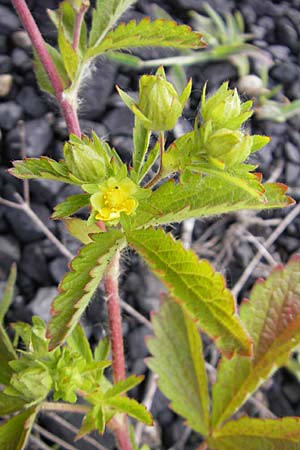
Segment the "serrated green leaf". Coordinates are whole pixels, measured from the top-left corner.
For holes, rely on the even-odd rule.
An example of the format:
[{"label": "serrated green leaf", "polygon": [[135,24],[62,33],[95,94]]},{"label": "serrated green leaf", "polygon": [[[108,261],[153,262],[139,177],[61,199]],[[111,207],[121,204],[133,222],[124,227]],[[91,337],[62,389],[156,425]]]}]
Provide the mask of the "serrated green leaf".
[{"label": "serrated green leaf", "polygon": [[36,408],[31,408],[26,411],[13,417],[0,426],[0,450],[23,450],[25,447],[33,425],[37,411]]},{"label": "serrated green leaf", "polygon": [[133,375],[123,380],[122,380],[113,385],[113,387],[107,390],[104,395],[104,399],[105,399],[118,396],[125,393],[133,388],[142,382],[144,378],[144,376],[137,376]]},{"label": "serrated green leaf", "polygon": [[67,340],[67,343],[71,349],[77,352],[84,358],[87,363],[92,363],[93,361],[93,357],[91,349],[88,341],[81,325],[79,324],[78,323],[72,332],[69,336]]},{"label": "serrated green leaf", "polygon": [[22,410],[26,404],[26,400],[21,398],[21,396],[19,397],[11,396],[6,394],[2,392],[0,392],[0,416],[2,416],[16,412]]},{"label": "serrated green leaf", "polygon": [[135,47],[146,47],[150,46],[169,47],[182,49],[191,48],[198,49],[204,47],[205,43],[201,40],[202,34],[191,31],[191,28],[185,25],[178,25],[176,22],[162,19],[158,19],[151,22],[149,18],[144,18],[138,24],[134,19],[127,24],[122,23],[113,30],[109,32],[99,44],[87,50],[86,57],[92,58],[111,50],[120,50]]},{"label": "serrated green leaf", "polygon": [[240,164],[233,168],[226,170],[219,169],[211,164],[209,163],[202,163],[198,164],[194,164],[187,167],[195,172],[202,173],[210,174],[219,178],[223,181],[229,186],[231,184],[243,190],[249,194],[253,197],[259,200],[263,200],[264,188],[260,181],[261,181],[261,174],[257,173],[250,173],[253,167],[246,164]]},{"label": "serrated green leaf", "polygon": [[90,33],[89,38],[89,46],[93,47],[102,41],[105,36],[108,32],[119,19],[128,8],[136,2],[136,0],[97,0],[96,4],[96,8],[93,12],[92,24]]},{"label": "serrated green leaf", "polygon": [[83,247],[75,258],[71,262],[71,271],[64,277],[59,286],[60,293],[54,300],[52,304],[52,318],[48,326],[47,332],[47,336],[50,340],[49,346],[50,350],[54,348],[61,343],[66,336],[73,330],[89,302],[103,276],[105,270],[115,253],[125,245],[123,234],[118,230],[111,230],[105,233],[92,235],[93,242]]},{"label": "serrated green leaf", "polygon": [[16,354],[12,344],[3,326],[0,322],[0,368],[1,366],[0,375],[0,383],[4,385],[8,384],[12,374],[12,370],[8,363],[16,358]]},{"label": "serrated green leaf", "polygon": [[107,336],[102,339],[100,339],[95,349],[94,350],[94,360],[97,361],[102,361],[107,359],[109,354],[110,348],[110,344],[109,337]]},{"label": "serrated green leaf", "polygon": [[41,178],[53,180],[66,183],[79,184],[72,181],[69,176],[69,171],[66,165],[63,161],[58,162],[50,158],[46,157],[39,158],[26,158],[23,160],[18,160],[13,162],[14,167],[8,171],[17,178],[28,179]]},{"label": "serrated green leaf", "polygon": [[198,329],[191,319],[184,313],[182,308],[169,298],[165,297],[163,303],[158,314],[154,315],[152,319],[155,337],[151,337],[147,341],[148,348],[153,356],[147,361],[147,365],[159,376],[159,386],[161,390],[172,402],[171,406],[174,411],[185,418],[189,427],[204,435],[208,434],[209,426],[209,403],[207,379],[202,349],[202,342]]},{"label": "serrated green leaf", "polygon": [[134,146],[132,164],[133,162],[133,168],[139,175],[143,167],[143,163],[148,149],[150,138],[151,132],[144,127],[140,119],[135,115],[135,125],[133,131],[133,142]]},{"label": "serrated green leaf", "polygon": [[296,417],[287,417],[280,419],[258,419],[243,417],[237,420],[231,421],[226,424],[219,430],[214,433],[212,437],[208,439],[209,446],[211,450],[265,450],[300,450],[300,418]]},{"label": "serrated green leaf", "polygon": [[105,429],[105,417],[103,405],[99,404],[100,405],[95,406],[91,411],[86,414],[83,420],[82,425],[77,435],[76,436],[75,440],[77,440],[93,431],[93,430],[97,430],[100,435],[102,435]]},{"label": "serrated green leaf", "polygon": [[63,26],[61,24],[58,31],[58,42],[59,48],[63,61],[66,70],[71,81],[73,81],[78,67],[79,61],[78,56],[71,43],[68,39],[65,31]]},{"label": "serrated green leaf", "polygon": [[9,277],[6,284],[4,292],[1,299],[0,300],[0,324],[3,323],[3,320],[5,316],[12,301],[15,284],[17,272],[16,266],[15,262],[11,267]]},{"label": "serrated green leaf", "polygon": [[156,226],[173,222],[180,222],[188,218],[195,217],[204,217],[241,210],[251,209],[260,210],[290,206],[294,201],[285,194],[287,188],[283,184],[273,183],[263,184],[265,191],[261,199],[257,199],[243,190],[239,187],[228,183],[221,179],[213,176],[207,176],[202,178],[194,176],[197,181],[192,181],[188,184],[176,184],[172,181],[167,182],[160,187],[145,201],[141,200],[135,215],[124,217],[122,221],[123,226],[128,229],[134,229],[152,225]]},{"label": "serrated green leaf", "polygon": [[[61,55],[55,48],[50,45],[46,43],[46,46],[50,56],[56,68],[64,89],[66,89],[70,84],[70,80],[67,72],[64,66],[63,60]],[[45,91],[55,96],[55,92],[49,79],[48,75],[38,57],[36,53],[34,53],[34,69],[37,80],[40,88]]]},{"label": "serrated green leaf", "polygon": [[88,221],[83,220],[78,218],[68,218],[63,220],[65,224],[67,229],[71,235],[80,241],[85,244],[92,242],[92,240],[90,237],[91,234],[96,234],[102,232],[99,227],[95,224],[88,224]]},{"label": "serrated green leaf", "polygon": [[150,228],[146,230],[137,230],[126,234],[128,242],[146,261],[152,270],[170,291],[171,295],[183,308],[190,317],[198,322],[202,329],[216,340],[216,344],[222,352],[228,355],[235,353],[251,356],[251,340],[247,333],[242,326],[237,315],[235,302],[232,295],[225,285],[225,281],[222,275],[215,272],[207,260],[198,260],[197,256],[190,250],[186,250],[180,241],[175,241],[170,234],[166,234],[163,230]]},{"label": "serrated green leaf", "polygon": [[[90,200],[90,194],[76,194],[66,198],[66,199],[55,207],[53,213],[51,217],[53,219],[61,219],[66,218],[79,210],[84,207],[90,204],[89,198]],[[73,230],[72,226],[73,222],[68,223]],[[65,222],[67,227],[68,227],[66,220]],[[78,224],[79,227],[79,221]]]},{"label": "serrated green leaf", "polygon": [[136,400],[125,397],[111,397],[105,400],[105,405],[113,408],[118,412],[127,414],[135,419],[144,423],[147,425],[153,425],[153,420],[151,414],[147,410],[144,405],[138,403]]},{"label": "serrated green leaf", "polygon": [[277,267],[265,281],[258,281],[251,292],[250,300],[242,304],[240,312],[241,319],[254,341],[254,356],[253,360],[235,357],[231,360],[222,360],[219,366],[217,381],[213,388],[213,405],[212,414],[213,426],[216,427],[233,414],[266,379],[271,376],[274,371],[285,364],[291,351],[300,341],[300,257],[293,257],[285,268]]}]

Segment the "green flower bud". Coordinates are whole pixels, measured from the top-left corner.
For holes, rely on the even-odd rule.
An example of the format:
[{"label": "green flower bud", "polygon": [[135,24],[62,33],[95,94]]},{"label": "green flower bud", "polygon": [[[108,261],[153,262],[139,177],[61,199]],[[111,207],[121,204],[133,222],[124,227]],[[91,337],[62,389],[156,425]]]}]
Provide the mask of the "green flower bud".
[{"label": "green flower bud", "polygon": [[19,372],[13,374],[10,380],[10,385],[5,389],[5,393],[9,395],[18,396],[23,396],[29,402],[36,403],[34,402],[40,401],[47,397],[48,394],[52,387],[52,379],[48,371],[45,367],[39,366],[34,366],[25,368]]},{"label": "green flower bud", "polygon": [[100,141],[96,143],[85,136],[81,141],[79,138],[72,136],[70,141],[65,144],[64,149],[64,154],[66,163],[70,172],[70,178],[77,183],[89,183],[102,181],[106,174],[106,162],[104,152],[106,151],[97,145]]},{"label": "green flower bud", "polygon": [[236,89],[232,90],[228,89],[228,82],[224,82],[217,92],[207,100],[205,98],[206,90],[206,86],[204,87],[202,95],[202,105],[201,112],[204,123],[211,121],[213,130],[217,130],[222,128],[226,128],[230,130],[238,130],[241,126],[252,114],[251,107],[253,102],[249,101],[242,104]]},{"label": "green flower bud", "polygon": [[172,84],[167,81],[163,67],[159,67],[155,75],[143,75],[140,80],[139,87],[139,99],[137,103],[124,92],[121,89],[117,88],[122,99],[125,103],[141,121],[146,129],[154,131],[164,131],[173,129],[183,110],[184,105],[189,97],[191,90],[191,79],[180,96],[178,94]]},{"label": "green flower bud", "polygon": [[225,129],[220,129],[211,135],[207,143],[207,156],[212,163],[222,169],[232,167],[245,161],[249,155],[250,155],[253,143],[253,137],[246,135],[239,131],[233,131]]}]

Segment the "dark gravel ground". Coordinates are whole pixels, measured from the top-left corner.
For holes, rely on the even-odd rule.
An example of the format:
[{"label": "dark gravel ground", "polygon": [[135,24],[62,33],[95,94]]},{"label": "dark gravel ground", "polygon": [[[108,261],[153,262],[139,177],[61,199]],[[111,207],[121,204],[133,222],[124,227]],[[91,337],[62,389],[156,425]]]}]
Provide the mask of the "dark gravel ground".
[{"label": "dark gravel ground", "polygon": [[[18,121],[25,121],[26,153],[29,157],[49,156],[60,159],[63,142],[67,135],[66,128],[54,101],[38,90],[32,69],[30,43],[10,5],[10,0],[0,0],[0,195],[13,201],[15,192],[22,194],[22,184],[7,174],[6,170],[12,160],[21,157],[21,141]],[[18,263],[18,278],[14,301],[8,316],[8,321],[29,320],[32,314],[39,314],[47,321],[49,305],[56,293],[56,286],[66,271],[67,259],[45,236],[41,230],[21,211],[0,205],[0,293],[13,260]],[[269,88],[281,83],[283,94],[291,100],[300,99],[300,0],[285,1],[255,0],[230,1],[210,0],[210,5],[221,14],[238,9],[243,14],[248,32],[255,34],[253,43],[265,51],[273,60],[269,73]],[[264,242],[289,211],[279,210],[260,214],[240,213],[173,227],[173,231],[178,237],[182,234],[202,257],[209,258],[227,278],[229,285],[233,287],[256,253],[255,239]],[[115,93],[114,85],[118,83],[124,90],[137,91],[138,73],[110,62],[99,61],[83,90],[80,114],[82,129],[86,132],[93,129],[115,146],[126,161],[130,160],[129,149],[132,143],[131,130],[133,119]],[[272,135],[272,142],[255,158],[266,179],[272,177],[288,185],[292,196],[298,201],[300,193],[300,114],[283,123],[253,119],[249,125],[254,133]],[[145,317],[159,306],[159,297],[162,287],[133,253],[124,257],[121,284],[122,298]],[[153,440],[152,449],[174,449],[196,450],[199,438],[193,434],[187,435],[183,444],[184,430],[183,422],[167,408],[168,402],[157,390],[153,398],[152,411],[157,421],[157,430],[147,433],[147,439]],[[76,188],[44,180],[30,181],[31,207],[49,229],[74,253],[78,248],[77,242],[69,236],[60,224],[49,220],[52,208],[65,197],[76,192]],[[186,67],[187,75],[193,77],[194,89],[191,105],[180,125],[189,128],[195,115],[203,84],[207,79],[209,91],[216,89],[222,81],[229,79],[232,87],[238,83],[236,68],[227,61]],[[262,392],[275,415],[300,415],[300,384],[286,370],[281,370]],[[256,277],[268,275],[272,261],[284,262],[299,249],[300,218],[296,217],[268,250],[271,256],[260,262],[242,288],[243,294],[247,294]],[[128,365],[128,371],[149,376],[144,361],[148,353],[143,339],[150,332],[146,325],[124,311],[124,333]],[[103,294],[101,287],[84,318],[84,326],[93,344],[107,331]],[[204,1],[199,0],[167,0],[156,2],[178,21],[189,22],[188,11],[192,9],[202,14]],[[45,14],[46,8],[54,9],[59,2],[52,0],[27,0],[46,39],[53,44],[55,33]],[[41,425],[71,442],[73,434],[47,416],[41,419]],[[152,14],[153,1],[140,0],[128,16],[139,17]],[[168,54],[166,50],[147,49],[146,58],[153,58]],[[259,63],[251,58],[251,73],[259,75]],[[81,441],[74,445],[79,449],[94,448],[91,444]],[[134,392],[141,401],[146,390],[147,381],[141,389]],[[103,441],[107,448],[113,449],[112,439],[108,435]],[[216,358],[213,350],[207,345],[208,358]],[[40,449],[33,442],[29,449]]]}]

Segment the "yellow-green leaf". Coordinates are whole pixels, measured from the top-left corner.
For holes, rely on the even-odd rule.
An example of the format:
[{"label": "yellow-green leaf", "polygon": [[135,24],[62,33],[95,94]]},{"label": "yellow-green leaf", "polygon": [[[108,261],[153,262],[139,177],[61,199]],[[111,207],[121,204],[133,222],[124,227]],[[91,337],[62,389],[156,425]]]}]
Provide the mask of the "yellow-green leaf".
[{"label": "yellow-green leaf", "polygon": [[205,368],[205,363],[202,352],[202,341],[196,325],[184,312],[181,307],[168,297],[164,297],[163,303],[158,314],[154,315],[152,319],[155,337],[151,337],[147,341],[148,348],[153,356],[147,361],[148,367],[159,375],[159,386],[161,390],[171,401],[171,406],[173,410],[184,418],[192,429],[204,435],[208,434],[209,426],[209,402],[207,380]]},{"label": "yellow-green leaf", "polygon": [[267,419],[267,420],[244,417],[238,420],[228,422],[220,429],[214,433],[212,437],[208,439],[209,447],[212,450],[300,450],[300,418],[296,417],[287,417],[280,419]]},{"label": "yellow-green leaf", "polygon": [[178,49],[191,48],[198,49],[205,46],[200,33],[193,32],[190,27],[183,25],[179,25],[175,22],[170,20],[158,19],[152,22],[148,18],[144,18],[138,24],[134,19],[127,24],[122,23],[113,30],[109,32],[99,44],[89,49],[86,54],[86,58],[92,58],[111,50],[120,50],[135,47],[143,47],[154,46],[180,48]]},{"label": "yellow-green leaf", "polygon": [[251,292],[250,300],[243,303],[240,313],[243,322],[254,342],[254,356],[253,360],[236,356],[230,360],[222,360],[218,369],[217,381],[213,388],[213,403],[212,418],[214,427],[218,426],[235,412],[247,399],[276,369],[285,364],[291,351],[300,341],[300,260],[298,256],[291,259],[285,268],[281,267],[276,268],[266,280],[258,281]]},{"label": "yellow-green leaf", "polygon": [[97,234],[92,235],[92,242],[81,249],[78,255],[71,261],[71,271],[64,277],[59,286],[60,293],[54,300],[52,304],[52,318],[48,326],[47,332],[47,336],[50,340],[49,348],[52,349],[59,345],[63,340],[74,328],[100,282],[103,276],[105,269],[110,262],[115,253],[125,245],[124,239],[120,230],[111,230],[105,233]]},{"label": "yellow-green leaf", "polygon": [[153,272],[157,275],[170,291],[171,295],[184,309],[186,313],[198,323],[203,330],[216,340],[216,344],[223,353],[232,356],[235,352],[249,357],[252,353],[251,346],[251,339],[243,327],[237,314],[235,301],[232,295],[225,285],[225,280],[221,274],[216,273],[207,260],[199,260],[193,252],[184,248],[180,241],[175,241],[170,234],[166,234],[160,229],[149,228],[145,230],[138,230],[126,233],[128,243],[140,253],[149,265]]}]

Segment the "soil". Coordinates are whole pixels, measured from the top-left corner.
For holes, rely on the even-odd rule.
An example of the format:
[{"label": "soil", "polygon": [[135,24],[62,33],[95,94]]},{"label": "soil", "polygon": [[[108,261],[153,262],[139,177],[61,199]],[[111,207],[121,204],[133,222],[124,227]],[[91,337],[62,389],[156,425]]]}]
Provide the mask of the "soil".
[{"label": "soil", "polygon": [[[58,160],[62,155],[62,147],[68,133],[54,100],[38,89],[32,69],[30,44],[8,0],[0,0],[0,194],[5,199],[14,200],[14,193],[23,194],[23,184],[6,173],[13,159],[21,158],[21,134],[18,124],[21,119],[24,124],[26,154],[31,157],[46,155]],[[47,239],[42,231],[21,211],[0,205],[0,294],[13,260],[18,264],[18,276],[13,305],[8,314],[7,321],[30,320],[32,314],[37,314],[47,321],[49,317],[49,306],[56,293],[56,286],[67,270],[67,258]],[[238,9],[244,17],[247,33],[253,34],[252,43],[264,51],[270,60],[268,87],[282,86],[278,99],[286,97],[290,100],[300,100],[300,1],[240,0],[209,0],[209,4],[221,15]],[[176,237],[182,236],[200,256],[209,259],[225,276],[230,287],[234,287],[257,252],[257,241],[263,244],[290,210],[285,209],[262,213],[237,213],[170,227]],[[130,163],[132,116],[121,102],[114,87],[117,83],[123,90],[136,92],[140,73],[120,64],[99,60],[81,92],[80,120],[83,131],[87,133],[92,129],[115,146],[124,160]],[[291,196],[298,202],[300,194],[300,114],[281,123],[253,118],[247,126],[252,133],[270,135],[272,140],[265,149],[256,155],[253,163],[258,164],[265,180],[270,178],[288,185]],[[135,254],[127,252],[123,259],[121,281],[121,292],[123,300],[148,319],[151,311],[158,309],[162,286]],[[196,450],[202,440],[197,435],[185,431],[184,422],[168,408],[168,400],[157,390],[154,395],[151,410],[156,421],[154,430],[145,430],[144,438],[153,449]],[[49,219],[53,207],[64,198],[77,192],[77,188],[43,180],[30,181],[30,200],[32,208],[44,223],[73,254],[78,250],[80,244],[67,234],[62,225]],[[186,111],[177,131],[191,129],[203,85],[208,79],[208,91],[213,92],[224,80],[229,80],[232,88],[239,83],[237,68],[228,61],[193,65],[186,67],[187,77],[193,76],[193,91],[190,107]],[[146,375],[146,382],[132,393],[141,401],[144,397],[151,378],[144,361],[148,354],[144,339],[150,332],[147,325],[123,310],[123,326],[128,372]],[[300,384],[287,370],[280,370],[259,394],[277,416],[300,415]],[[268,249],[269,258],[262,258],[239,292],[239,299],[248,295],[255,278],[269,274],[273,262],[284,263],[299,249],[300,218],[296,216]],[[189,10],[204,13],[204,2],[200,0],[165,0],[158,1],[140,0],[126,15],[126,19],[154,15],[154,5],[162,7],[178,22],[190,23]],[[107,321],[101,285],[83,319],[83,325],[93,345],[107,333]],[[58,0],[27,0],[47,42],[55,43],[55,30],[46,16],[46,8],[56,9]],[[40,425],[70,443],[77,449],[95,448],[92,444],[82,440],[73,444],[74,433],[47,415],[41,416]],[[148,49],[137,53],[148,59],[169,55],[169,50]],[[250,74],[260,75],[261,63],[257,58],[250,58]],[[114,446],[111,435],[98,438],[95,433],[94,438],[112,450]],[[207,358],[212,362],[217,357],[207,341]],[[41,448],[32,440],[27,448],[32,450]],[[64,417],[78,427],[78,418]],[[53,445],[46,438],[41,437],[49,445]],[[245,92],[241,92],[242,98],[247,99]]]}]

